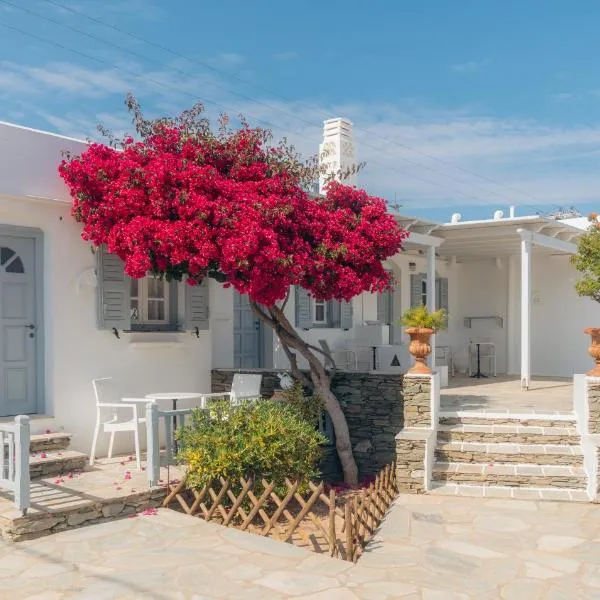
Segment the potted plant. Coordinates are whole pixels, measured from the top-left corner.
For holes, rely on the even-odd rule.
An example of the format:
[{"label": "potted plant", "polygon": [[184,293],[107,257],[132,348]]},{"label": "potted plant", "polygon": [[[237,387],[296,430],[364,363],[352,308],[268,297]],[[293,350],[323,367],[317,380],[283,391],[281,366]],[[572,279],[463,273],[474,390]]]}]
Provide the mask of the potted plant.
[{"label": "potted plant", "polygon": [[442,309],[431,312],[424,306],[418,306],[407,310],[403,315],[401,319],[401,324],[406,327],[405,331],[410,337],[411,341],[409,347],[409,351],[415,359],[415,365],[408,370],[408,373],[417,374],[430,374],[431,370],[426,364],[426,358],[431,352],[430,339],[433,334],[446,325],[446,312]]},{"label": "potted plant", "polygon": [[[575,287],[578,295],[588,297],[600,303],[600,222],[596,213],[591,213],[588,218],[590,225],[588,231],[579,238],[577,253],[572,256],[571,261],[574,267],[584,275],[576,282]],[[596,377],[600,377],[600,327],[588,327],[583,332],[591,336],[591,344],[588,350],[591,357],[595,360],[596,364],[587,374]]]}]

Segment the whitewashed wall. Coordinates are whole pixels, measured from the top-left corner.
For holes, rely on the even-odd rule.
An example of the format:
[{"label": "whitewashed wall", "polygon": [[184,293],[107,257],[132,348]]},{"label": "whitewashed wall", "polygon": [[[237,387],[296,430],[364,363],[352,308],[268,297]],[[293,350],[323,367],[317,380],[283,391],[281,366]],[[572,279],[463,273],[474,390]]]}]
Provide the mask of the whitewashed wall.
[{"label": "whitewashed wall", "polygon": [[[212,360],[211,331],[200,332],[199,338],[189,333],[150,333],[122,334],[120,340],[109,332],[98,330],[96,326],[96,288],[76,285],[80,275],[95,266],[95,259],[88,245],[80,239],[80,226],[71,218],[67,191],[56,172],[62,149],[69,149],[78,153],[85,148],[84,144],[64,138],[0,124],[0,224],[40,228],[44,234],[44,287],[45,397],[46,413],[54,417],[53,426],[74,434],[72,447],[88,452],[95,419],[95,406],[91,382],[94,377],[113,376],[123,395],[140,396],[150,392],[173,391],[210,391],[210,371]],[[211,281],[211,307],[219,306],[224,291],[218,283]],[[121,440],[118,450],[129,451],[128,434],[121,434],[116,437]],[[30,195],[60,200],[43,202],[26,199]],[[48,421],[36,420],[32,425],[45,428]],[[230,334],[226,342],[232,344]]]}]

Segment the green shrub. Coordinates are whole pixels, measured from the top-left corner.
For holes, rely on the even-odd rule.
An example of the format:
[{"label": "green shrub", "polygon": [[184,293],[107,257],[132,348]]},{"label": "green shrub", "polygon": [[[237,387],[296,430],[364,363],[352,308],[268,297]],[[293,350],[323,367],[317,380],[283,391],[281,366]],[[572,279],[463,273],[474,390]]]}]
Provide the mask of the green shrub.
[{"label": "green shrub", "polygon": [[317,396],[306,396],[302,385],[297,381],[292,388],[283,390],[282,395],[282,401],[296,411],[301,418],[315,426],[318,424],[324,409],[324,405],[322,399]]},{"label": "green shrub", "polygon": [[178,457],[187,467],[188,488],[199,489],[221,477],[237,484],[239,477],[252,478],[256,481],[264,478],[275,483],[279,491],[284,490],[285,479],[298,480],[305,486],[312,479],[318,476],[318,463],[325,438],[290,405],[266,400],[260,400],[231,408],[227,400],[211,403],[210,410],[195,410],[189,424],[177,430],[180,449]]},{"label": "green shrub", "polygon": [[431,313],[425,306],[416,306],[405,311],[401,318],[401,324],[406,327],[429,328],[435,331],[442,329],[446,326],[447,319],[445,311],[441,309]]}]

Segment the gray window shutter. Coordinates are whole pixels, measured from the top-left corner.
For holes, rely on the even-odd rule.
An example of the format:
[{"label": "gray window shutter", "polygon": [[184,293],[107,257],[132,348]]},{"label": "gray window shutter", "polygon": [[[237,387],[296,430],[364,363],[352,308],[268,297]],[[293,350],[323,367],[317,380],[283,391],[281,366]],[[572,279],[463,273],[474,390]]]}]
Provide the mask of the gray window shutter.
[{"label": "gray window shutter", "polygon": [[192,286],[185,284],[185,306],[184,329],[191,330],[198,328],[198,330],[209,330],[209,282],[207,277],[200,284]]},{"label": "gray window shutter", "polygon": [[295,305],[296,327],[299,329],[307,330],[311,328],[312,324],[312,301],[306,289],[296,285],[295,290]]},{"label": "gray window shutter", "polygon": [[382,324],[390,324],[391,320],[391,301],[392,295],[390,291],[386,290],[377,294],[377,321]]},{"label": "gray window shutter", "polygon": [[328,307],[329,321],[328,325],[333,328],[339,328],[341,325],[341,305],[339,301],[335,300],[330,300],[328,303]]},{"label": "gray window shutter", "polygon": [[130,278],[125,274],[123,261],[117,256],[106,251],[105,247],[100,247],[97,251],[97,279],[98,311],[98,328],[108,330],[127,330],[131,328],[130,309]]},{"label": "gray window shutter", "polygon": [[345,330],[352,329],[353,325],[353,306],[352,301],[348,302],[342,301],[340,304],[340,327]]},{"label": "gray window shutter", "polygon": [[437,293],[439,294],[438,299],[439,299],[437,308],[441,308],[448,314],[449,305],[448,294],[448,278],[439,278],[437,283],[439,292]]},{"label": "gray window shutter", "polygon": [[422,305],[422,280],[427,277],[424,274],[420,273],[418,274],[411,274],[411,308],[417,307]]}]

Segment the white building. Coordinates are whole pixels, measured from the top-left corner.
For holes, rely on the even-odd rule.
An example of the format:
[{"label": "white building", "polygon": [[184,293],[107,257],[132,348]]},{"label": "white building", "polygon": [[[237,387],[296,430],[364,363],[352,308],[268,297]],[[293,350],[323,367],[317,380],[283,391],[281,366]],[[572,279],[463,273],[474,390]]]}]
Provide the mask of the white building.
[{"label": "white building", "polygon": [[[198,288],[146,280],[129,282],[115,258],[94,255],[80,237],[80,227],[70,215],[70,197],[56,170],[64,150],[79,154],[87,147],[80,141],[0,122],[0,311],[2,343],[0,347],[0,418],[23,413],[35,415],[33,430],[62,428],[74,434],[72,447],[88,451],[95,418],[91,379],[111,375],[124,395],[135,396],[164,391],[210,391],[210,368],[284,368],[288,365],[273,333],[256,320],[244,298],[212,280]],[[594,302],[576,296],[573,286],[576,275],[568,260],[581,229],[568,223],[536,217],[504,217],[487,220],[438,224],[402,216],[397,219],[411,232],[404,251],[387,263],[397,282],[392,292],[376,295],[365,294],[348,303],[316,303],[300,290],[289,301],[287,311],[305,337],[315,343],[325,339],[333,349],[361,346],[359,367],[371,369],[374,348],[377,368],[407,369],[406,338],[392,323],[412,304],[425,302],[431,307],[448,308],[449,328],[437,335],[436,345],[450,348],[458,369],[466,368],[466,350],[470,338],[486,338],[495,344],[498,371],[527,379],[529,374],[567,376],[586,370],[590,363],[583,329],[600,323],[600,312]],[[325,124],[325,141],[334,170],[356,160],[349,121],[332,119]]]}]

